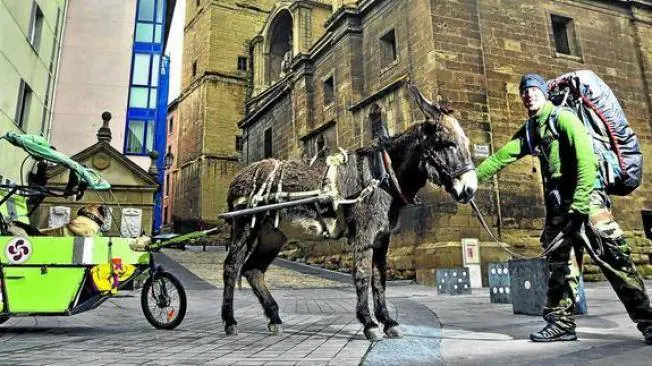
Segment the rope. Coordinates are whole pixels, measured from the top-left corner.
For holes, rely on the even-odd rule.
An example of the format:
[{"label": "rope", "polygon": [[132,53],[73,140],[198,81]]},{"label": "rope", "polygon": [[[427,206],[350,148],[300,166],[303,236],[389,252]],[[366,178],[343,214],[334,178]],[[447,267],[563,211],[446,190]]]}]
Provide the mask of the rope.
[{"label": "rope", "polygon": [[481,224],[488,234],[501,249],[514,257],[521,259],[531,259],[544,258],[548,256],[562,245],[564,241],[564,238],[569,236],[570,225],[558,233],[551,241],[547,248],[538,255],[533,257],[526,256],[512,251],[507,244],[499,241],[493,234],[489,228],[474,200],[471,200],[469,203]]},{"label": "rope", "polygon": [[482,226],[498,246],[503,250],[514,257],[524,259],[531,259],[526,256],[522,255],[511,250],[508,245],[499,241],[494,235],[489,228],[484,218],[476,204],[472,198],[469,202],[475,214]]},{"label": "rope", "polygon": [[[271,161],[274,163],[274,167],[272,171],[268,175],[261,186],[257,193],[251,197],[249,204],[252,208],[257,207],[259,203],[267,200],[269,195],[269,190],[267,195],[263,195],[263,193],[267,188],[268,184],[271,190],[271,181],[273,181],[275,175],[278,168],[279,168],[280,164],[278,160],[275,159]],[[252,215],[251,223],[252,229],[256,223],[256,215]],[[252,190],[252,195],[255,190],[255,184]]]},{"label": "rope", "polygon": [[[122,213],[122,208],[119,202],[115,196],[112,190],[113,189],[108,190],[114,202],[118,207],[121,215]],[[117,222],[115,218],[115,216],[112,211],[110,215],[111,221],[119,231],[120,227]],[[100,191],[95,191],[96,193],[100,198],[103,204],[110,206],[110,205],[101,193]],[[138,232],[135,236],[131,231],[131,230],[127,225],[127,229],[129,232],[130,236],[134,237],[138,237]]]},{"label": "rope", "polygon": [[[277,184],[277,196],[276,200],[280,199],[278,198],[282,192],[282,187],[285,170],[281,169],[279,180]],[[280,210],[277,210],[275,215],[275,219],[274,226],[277,229],[280,221]]]}]

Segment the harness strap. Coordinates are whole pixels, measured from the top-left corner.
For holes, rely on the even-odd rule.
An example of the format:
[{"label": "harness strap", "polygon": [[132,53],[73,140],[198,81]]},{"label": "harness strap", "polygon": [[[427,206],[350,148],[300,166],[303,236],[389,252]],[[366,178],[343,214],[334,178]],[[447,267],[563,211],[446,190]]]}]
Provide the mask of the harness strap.
[{"label": "harness strap", "polygon": [[[282,192],[282,186],[285,170],[281,169],[279,180],[277,184],[277,198]],[[275,228],[279,228],[278,227],[280,220],[280,211],[276,211],[274,225]]]},{"label": "harness strap", "polygon": [[[341,151],[337,154],[331,155],[326,158],[327,167],[328,167],[325,173],[323,185],[322,189],[338,198],[339,196],[339,188],[337,183],[338,169],[339,165],[348,164],[348,152],[340,147],[339,150]],[[339,205],[339,200],[335,199],[333,202],[333,208],[336,212]]]},{"label": "harness strap", "polygon": [[[534,141],[536,135],[535,124],[532,118],[526,120],[525,130],[526,128],[526,143],[527,143],[530,155],[538,155],[535,149],[536,145]],[[547,124],[555,139],[559,138],[559,133],[557,127],[557,121],[558,115],[562,107],[563,108],[572,111],[570,108],[564,107],[555,106],[553,110],[550,114],[547,120]]]},{"label": "harness strap", "polygon": [[253,185],[252,190],[247,200],[246,201],[249,206],[249,202],[252,202],[257,188],[257,181],[260,170],[261,164],[259,163],[254,171],[253,181]]},{"label": "harness strap", "polygon": [[531,155],[535,155],[533,143],[532,138],[533,138],[531,129],[532,127],[532,121],[533,120],[530,119],[526,120],[526,127],[525,125],[526,133],[526,141],[528,146],[529,152]]},{"label": "harness strap", "polygon": [[429,158],[433,160],[434,163],[438,165],[440,170],[443,172],[447,179],[451,180],[451,181],[464,173],[474,169],[475,167],[471,164],[463,166],[456,170],[452,171],[448,168],[444,161],[436,155],[430,152],[426,152]]},{"label": "harness strap", "polygon": [[557,108],[554,108],[549,117],[548,120],[549,127],[554,137],[557,138],[559,137],[559,133],[557,129],[557,125],[558,117],[560,111],[560,107],[555,107]]},{"label": "harness strap", "polygon": [[395,172],[394,172],[390,156],[383,147],[382,152],[383,163],[387,172],[388,172],[389,180],[391,186],[396,192],[403,203],[407,205],[413,203],[413,201],[408,200],[403,193],[399,183]]},{"label": "harness strap", "polygon": [[274,167],[265,180],[262,185],[260,189],[254,198],[255,204],[257,204],[262,201],[269,195],[271,189],[272,183],[280,166],[280,161],[273,159]]},{"label": "harness strap", "polygon": [[326,147],[322,147],[319,151],[317,151],[310,161],[309,164],[309,166],[313,166],[313,165],[316,161],[320,154],[324,151],[325,151]]}]

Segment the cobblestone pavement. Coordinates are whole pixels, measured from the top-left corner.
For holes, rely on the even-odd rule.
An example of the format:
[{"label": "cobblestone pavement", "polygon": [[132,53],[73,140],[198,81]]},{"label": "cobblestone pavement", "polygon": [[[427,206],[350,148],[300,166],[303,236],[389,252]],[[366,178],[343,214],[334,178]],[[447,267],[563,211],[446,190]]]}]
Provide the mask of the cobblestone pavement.
[{"label": "cobblestone pavement", "polygon": [[[174,331],[155,330],[145,319],[140,308],[140,291],[124,292],[124,298],[111,299],[95,310],[70,317],[36,317],[12,318],[0,327],[0,364],[23,365],[69,365],[74,364],[117,365],[360,365],[366,355],[379,354],[365,364],[384,364],[383,347],[375,347],[363,337],[361,326],[354,314],[356,298],[354,288],[348,283],[330,281],[276,267],[269,272],[270,281],[276,288],[273,293],[280,307],[284,331],[281,335],[270,335],[262,308],[250,289],[236,290],[235,308],[239,331],[237,336],[225,336],[219,316],[221,302],[221,290],[202,281],[200,276],[220,287],[219,277],[214,272],[221,273],[222,252],[167,251],[166,255],[179,260],[196,273],[192,273],[164,258],[159,258],[169,271],[181,278],[188,293],[188,312],[182,324]],[[437,319],[427,307],[401,299],[397,299],[388,306],[393,314],[412,313],[418,327],[406,326],[406,337],[402,340],[387,340],[386,347],[392,342],[406,342],[410,339],[424,339],[415,348],[433,356],[428,359],[436,361],[439,356],[438,346],[439,340],[429,334],[428,324],[432,322],[433,330],[438,331]]]},{"label": "cobblestone pavement", "polygon": [[[182,265],[199,277],[213,285],[219,288],[223,288],[222,270],[226,252],[223,247],[208,247],[207,251],[197,252],[202,249],[198,247],[193,248],[189,246],[188,250],[170,249],[164,249],[165,255]],[[333,281],[312,275],[304,274],[272,264],[268,269],[265,276],[269,288],[339,288],[352,286],[349,283],[345,283]],[[242,288],[250,288],[246,280],[242,279]]]},{"label": "cobblestone pavement", "polygon": [[231,338],[224,335],[218,312],[220,294],[216,291],[188,291],[189,305],[187,316],[179,328],[173,331],[154,330],[142,315],[137,293],[128,294],[132,297],[110,300],[94,311],[70,317],[12,318],[0,328],[0,364],[49,365],[91,364],[96,365],[136,364],[143,365],[175,365],[180,364],[201,365],[295,365],[358,365],[369,345],[360,332],[360,324],[350,315],[354,300],[351,291],[325,290],[313,290],[310,294],[289,290],[276,291],[284,319],[285,332],[278,336],[269,336],[260,306],[249,290],[237,291],[236,314],[239,324],[239,334]]}]

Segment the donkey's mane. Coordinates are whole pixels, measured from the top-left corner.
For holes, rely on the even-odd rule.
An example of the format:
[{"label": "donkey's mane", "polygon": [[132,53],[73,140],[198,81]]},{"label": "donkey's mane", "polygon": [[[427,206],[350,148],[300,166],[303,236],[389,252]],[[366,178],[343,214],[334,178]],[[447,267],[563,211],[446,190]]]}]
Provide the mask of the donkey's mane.
[{"label": "donkey's mane", "polygon": [[[417,122],[413,122],[406,130],[390,138],[385,144],[385,148],[390,151],[397,150],[406,153],[418,143],[424,141],[424,137],[428,134],[427,130],[423,128],[425,124],[431,123],[436,124],[430,120],[422,120]],[[452,136],[453,132],[448,128],[442,125],[441,128],[437,128],[431,134],[442,140],[453,140]],[[355,152],[360,155],[367,155],[372,153],[378,149],[378,145],[374,143],[370,146],[359,148]]]},{"label": "donkey's mane", "polygon": [[[414,123],[404,131],[394,136],[390,137],[389,141],[384,145],[390,150],[392,150],[399,147],[403,147],[411,145],[420,140],[424,136],[424,132],[422,126],[424,122],[419,123]],[[360,148],[356,150],[356,153],[360,155],[365,155],[370,154],[379,149],[377,145],[373,144],[373,145]]]}]

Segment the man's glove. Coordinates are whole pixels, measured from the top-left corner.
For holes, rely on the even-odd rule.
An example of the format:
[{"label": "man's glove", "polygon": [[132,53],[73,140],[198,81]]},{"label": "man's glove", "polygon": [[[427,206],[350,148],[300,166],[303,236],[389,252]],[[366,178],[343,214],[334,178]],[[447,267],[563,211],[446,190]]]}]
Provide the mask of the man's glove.
[{"label": "man's glove", "polygon": [[579,232],[582,227],[582,225],[588,221],[588,215],[572,210],[571,210],[566,214],[564,228],[563,230],[567,233],[574,233]]}]

